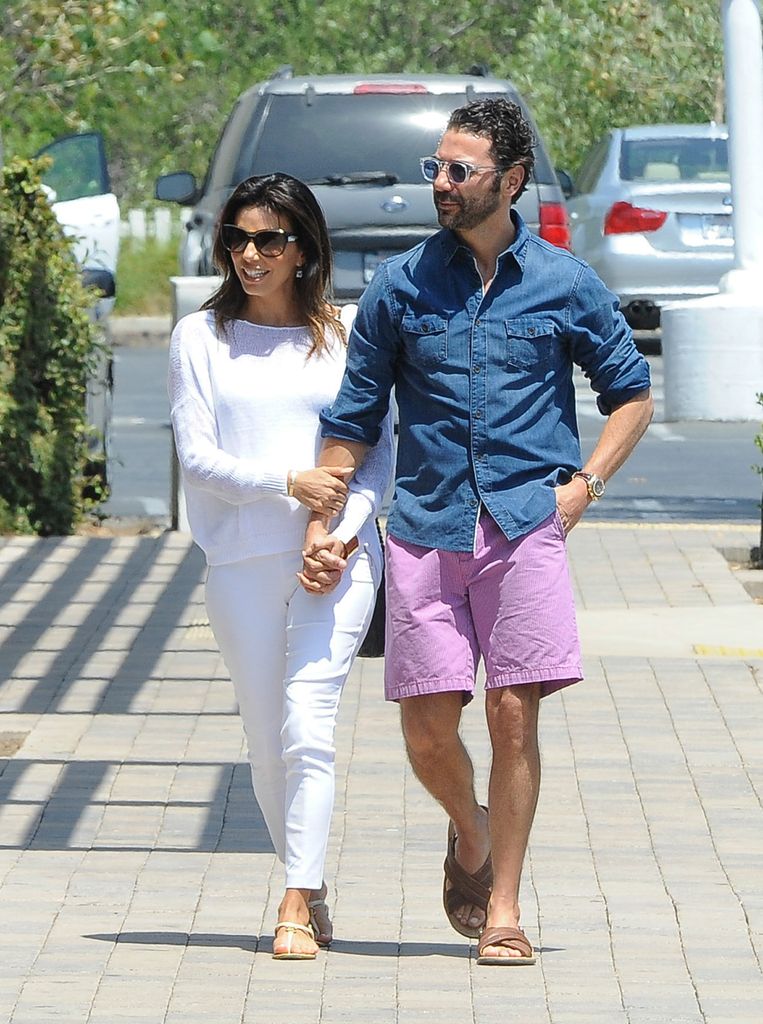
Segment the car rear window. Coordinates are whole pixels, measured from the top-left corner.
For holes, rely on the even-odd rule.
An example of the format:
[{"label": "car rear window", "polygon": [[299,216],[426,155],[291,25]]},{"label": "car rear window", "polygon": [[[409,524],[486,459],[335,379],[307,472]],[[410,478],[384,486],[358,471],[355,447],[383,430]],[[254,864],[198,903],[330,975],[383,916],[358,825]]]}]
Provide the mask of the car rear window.
[{"label": "car rear window", "polygon": [[[260,134],[256,135],[257,114],[241,150],[241,158],[235,170],[235,182],[250,175],[282,171],[308,181],[335,174],[348,174],[366,171],[381,171],[396,175],[400,183],[422,183],[419,158],[434,153],[451,111],[467,101],[465,93],[439,95],[427,93],[394,94],[376,93],[330,95],[310,93],[305,95],[273,95]],[[555,183],[555,175],[544,152],[537,147],[535,179],[542,183]]]},{"label": "car rear window", "polygon": [[676,137],[656,139],[624,141],[621,150],[620,172],[622,180],[652,182],[691,181],[729,181],[727,140],[722,138]]}]

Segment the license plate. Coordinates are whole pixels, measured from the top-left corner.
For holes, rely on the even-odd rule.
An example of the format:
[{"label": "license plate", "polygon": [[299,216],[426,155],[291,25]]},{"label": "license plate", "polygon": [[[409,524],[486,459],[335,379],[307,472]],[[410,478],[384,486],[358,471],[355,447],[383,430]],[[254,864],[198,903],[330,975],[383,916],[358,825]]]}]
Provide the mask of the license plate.
[{"label": "license plate", "polygon": [[387,253],[365,253],[363,259],[363,275],[364,283],[369,284],[377,268],[390,254],[388,251]]},{"label": "license plate", "polygon": [[702,234],[704,239],[713,241],[732,240],[732,219],[730,215],[718,214],[720,215],[705,215],[702,219]]}]

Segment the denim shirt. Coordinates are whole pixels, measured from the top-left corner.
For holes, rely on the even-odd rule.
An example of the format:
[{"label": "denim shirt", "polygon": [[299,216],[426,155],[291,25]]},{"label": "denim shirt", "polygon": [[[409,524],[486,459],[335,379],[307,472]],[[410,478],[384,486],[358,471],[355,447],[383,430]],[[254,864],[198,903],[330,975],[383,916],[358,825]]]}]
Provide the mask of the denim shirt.
[{"label": "denim shirt", "polygon": [[605,415],[650,386],[648,363],[638,352],[614,296],[586,263],[530,233],[516,211],[510,212],[517,231],[514,243],[498,257],[496,273],[486,295],[473,255],[451,230],[442,230],[413,249],[382,263],[361,299],[351,335],[344,379],[334,404],[321,415],[323,435],[375,445],[394,385],[399,412],[399,439],[395,491],[386,528],[392,536],[417,545],[454,551],[472,551],[479,510],[484,506],[510,540],[526,534],[556,510],[554,487],[582,466],[573,381],[573,364],[580,366],[598,395],[598,408]]}]

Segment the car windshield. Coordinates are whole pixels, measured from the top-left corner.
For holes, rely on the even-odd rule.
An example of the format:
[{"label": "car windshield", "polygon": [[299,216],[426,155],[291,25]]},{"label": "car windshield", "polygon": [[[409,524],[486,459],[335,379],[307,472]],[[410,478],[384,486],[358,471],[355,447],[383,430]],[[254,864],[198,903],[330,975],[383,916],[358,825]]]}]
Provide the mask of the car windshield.
[{"label": "car windshield", "polygon": [[[423,183],[418,159],[434,153],[451,111],[466,102],[465,94],[396,93],[322,94],[313,92],[303,95],[274,95],[259,137],[250,129],[243,147],[242,158],[235,170],[236,180],[250,175],[282,171],[308,181],[360,173],[367,180],[375,171],[404,183]],[[553,181],[553,174],[541,150],[536,150],[536,180]]]},{"label": "car windshield", "polygon": [[729,181],[727,142],[725,138],[676,137],[670,138],[624,141],[621,148],[620,176],[625,181],[650,182]]}]

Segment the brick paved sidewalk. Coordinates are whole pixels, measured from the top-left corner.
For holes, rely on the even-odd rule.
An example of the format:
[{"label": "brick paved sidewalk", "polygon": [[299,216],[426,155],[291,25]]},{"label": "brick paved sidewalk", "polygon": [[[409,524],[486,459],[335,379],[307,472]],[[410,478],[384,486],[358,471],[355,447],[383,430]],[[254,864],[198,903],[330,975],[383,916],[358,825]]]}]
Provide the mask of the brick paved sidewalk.
[{"label": "brick paved sidewalk", "polygon": [[[313,964],[274,962],[269,950],[282,879],[251,791],[231,688],[204,619],[201,557],[180,535],[140,538],[7,539],[0,558],[0,1022],[76,1024],[242,1024],[417,1024],[431,1020],[477,1024],[759,1024],[763,1017],[763,743],[763,614],[718,549],[753,544],[755,529],[582,525],[570,539],[588,681],[546,702],[542,712],[543,789],[524,881],[524,924],[541,955],[535,968],[477,968],[472,946],[448,928],[439,902],[446,822],[406,768],[395,709],[381,700],[381,661],[358,661],[340,711],[337,804],[329,856],[337,942]],[[479,699],[465,713],[464,732],[474,756],[484,797],[487,744]]]}]

